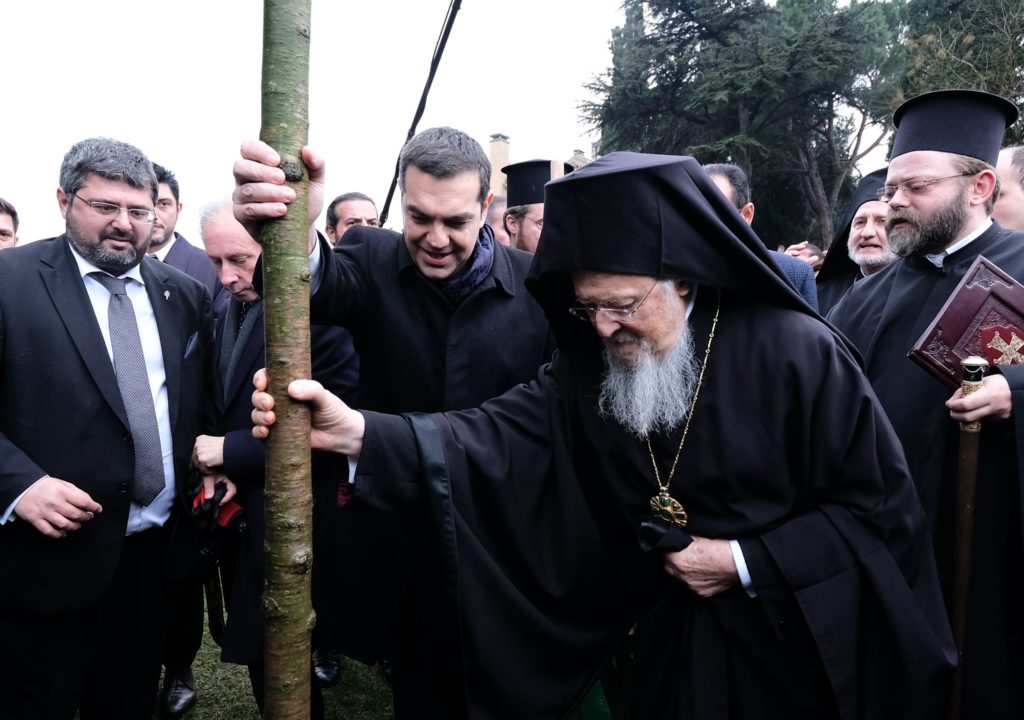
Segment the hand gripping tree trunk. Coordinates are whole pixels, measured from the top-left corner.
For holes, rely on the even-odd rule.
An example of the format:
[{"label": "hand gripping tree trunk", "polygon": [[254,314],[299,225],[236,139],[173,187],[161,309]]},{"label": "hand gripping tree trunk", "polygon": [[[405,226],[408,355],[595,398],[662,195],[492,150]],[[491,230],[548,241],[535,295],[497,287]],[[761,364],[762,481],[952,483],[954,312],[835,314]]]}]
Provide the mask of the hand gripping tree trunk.
[{"label": "hand gripping tree trunk", "polygon": [[310,684],[311,632],[315,619],[311,603],[312,533],[312,504],[309,413],[304,406],[287,400],[286,386],[291,379],[310,377],[308,234],[308,178],[299,152],[308,140],[308,77],[311,0],[264,0],[264,16],[261,139],[279,151],[287,179],[297,196],[286,217],[267,224],[262,232],[266,358],[270,391],[278,402],[276,427],[267,442],[265,499],[266,539],[266,576],[263,603],[265,622],[265,719],[270,720],[307,720],[310,715]]}]

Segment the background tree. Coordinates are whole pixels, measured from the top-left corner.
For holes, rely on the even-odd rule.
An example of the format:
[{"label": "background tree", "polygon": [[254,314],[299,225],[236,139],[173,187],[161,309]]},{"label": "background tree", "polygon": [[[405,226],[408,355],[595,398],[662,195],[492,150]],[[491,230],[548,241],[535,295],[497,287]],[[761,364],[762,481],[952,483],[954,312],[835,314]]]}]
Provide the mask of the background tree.
[{"label": "background tree", "polygon": [[627,0],[625,24],[612,35],[613,68],[592,85],[602,100],[584,106],[584,113],[602,132],[602,153],[620,149],[693,155],[702,162],[733,161],[749,172],[759,204],[758,234],[771,246],[809,239],[826,247],[831,240],[833,208],[846,201],[842,191],[852,185],[851,172],[858,161],[882,141],[893,99],[899,92],[901,53],[896,52],[902,3],[854,2],[839,8],[834,0],[781,0],[772,7],[762,0]]},{"label": "background tree", "polygon": [[308,720],[310,715],[311,633],[315,618],[311,600],[310,572],[312,567],[312,507],[309,411],[304,405],[288,400],[286,386],[291,379],[311,377],[309,324],[308,211],[308,178],[299,153],[307,141],[310,20],[310,0],[264,0],[264,18],[261,138],[280,153],[287,180],[297,196],[285,218],[265,223],[262,234],[264,285],[264,313],[269,390],[278,400],[276,428],[266,443],[265,513],[266,517],[266,578],[263,602],[265,622],[265,719],[270,720]]},{"label": "background tree", "polygon": [[[1019,106],[1024,102],[1024,4],[1017,0],[915,0],[908,4],[906,12],[907,31],[905,44],[907,69],[902,95],[908,98],[924,92],[946,88],[964,88],[986,90],[1006,97]],[[1024,141],[1024,128],[1018,122],[1008,131],[1007,144]]]}]

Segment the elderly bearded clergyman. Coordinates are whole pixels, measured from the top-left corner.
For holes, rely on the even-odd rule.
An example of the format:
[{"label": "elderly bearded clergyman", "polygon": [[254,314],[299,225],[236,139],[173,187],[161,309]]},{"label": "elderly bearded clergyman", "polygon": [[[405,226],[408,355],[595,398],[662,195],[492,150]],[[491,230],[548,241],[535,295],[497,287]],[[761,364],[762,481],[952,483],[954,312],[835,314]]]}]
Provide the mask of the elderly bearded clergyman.
[{"label": "elderly bearded clergyman", "polygon": [[[471,718],[563,717],[634,623],[633,715],[637,718],[936,718],[954,657],[923,519],[900,447],[850,349],[776,273],[767,252],[693,159],[616,153],[548,185],[546,225],[529,284],[557,336],[560,351],[537,378],[474,410],[430,415],[393,416],[352,411],[308,380],[291,384],[292,396],[314,402],[314,444],[358,457],[356,495],[380,508],[417,508],[433,518],[438,567],[459,599]],[[274,419],[272,397],[257,391],[254,434],[264,437]]]}]

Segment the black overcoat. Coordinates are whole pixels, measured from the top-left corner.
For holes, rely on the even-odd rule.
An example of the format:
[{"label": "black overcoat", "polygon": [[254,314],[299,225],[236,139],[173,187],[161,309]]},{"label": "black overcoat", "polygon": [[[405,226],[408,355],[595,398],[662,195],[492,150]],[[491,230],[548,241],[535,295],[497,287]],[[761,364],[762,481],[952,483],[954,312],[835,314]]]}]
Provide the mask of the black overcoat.
[{"label": "black overcoat", "polygon": [[[953,392],[906,357],[979,254],[1024,283],[1024,233],[1009,231],[994,224],[980,236],[945,259],[941,269],[919,256],[908,257],[854,285],[828,317],[863,353],[866,372],[899,437],[929,520],[940,574],[948,599],[953,566],[954,510],[959,430],[944,405]],[[967,658],[965,673],[964,717],[1021,717],[1024,713],[1024,545],[1021,520],[1024,454],[1018,452],[1024,437],[1024,365],[996,366],[1009,383],[1014,404],[1011,420],[986,422],[982,431],[968,619]]]},{"label": "black overcoat", "polygon": [[[311,300],[312,322],[337,324],[349,329],[361,364],[357,407],[384,412],[426,412],[473,407],[531,379],[549,356],[553,345],[544,314],[523,286],[533,256],[495,243],[491,270],[480,286],[458,305],[450,304],[435,283],[421,275],[400,234],[379,228],[357,227],[346,233],[345,243],[332,250],[321,237],[322,269],[319,286]],[[361,541],[344,552],[344,580],[360,590],[348,595],[345,622],[339,625],[338,643],[344,652],[368,662],[392,651],[397,615],[420,614],[420,618],[404,618],[406,626],[396,631],[410,637],[425,627],[446,628],[437,631],[436,645],[457,641],[452,625],[444,619],[452,610],[436,591],[435,582],[426,563],[415,563],[410,549],[424,534],[420,517],[377,512],[356,502],[345,509],[350,530]],[[433,669],[442,675],[435,684],[449,686],[461,673],[448,662],[432,662]]]}]

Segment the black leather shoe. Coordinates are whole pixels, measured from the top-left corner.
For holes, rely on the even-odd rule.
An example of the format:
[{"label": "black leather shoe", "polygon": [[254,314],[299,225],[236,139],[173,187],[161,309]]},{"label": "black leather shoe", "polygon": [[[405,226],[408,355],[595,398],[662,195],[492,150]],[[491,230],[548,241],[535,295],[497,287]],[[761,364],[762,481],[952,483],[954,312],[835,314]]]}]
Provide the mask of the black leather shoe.
[{"label": "black leather shoe", "polygon": [[162,717],[171,719],[183,717],[196,703],[197,696],[191,666],[184,670],[175,672],[166,671],[160,706]]},{"label": "black leather shoe", "polygon": [[321,688],[328,688],[337,684],[340,678],[340,658],[338,653],[334,652],[330,652],[314,651],[314,671],[319,684]]}]

